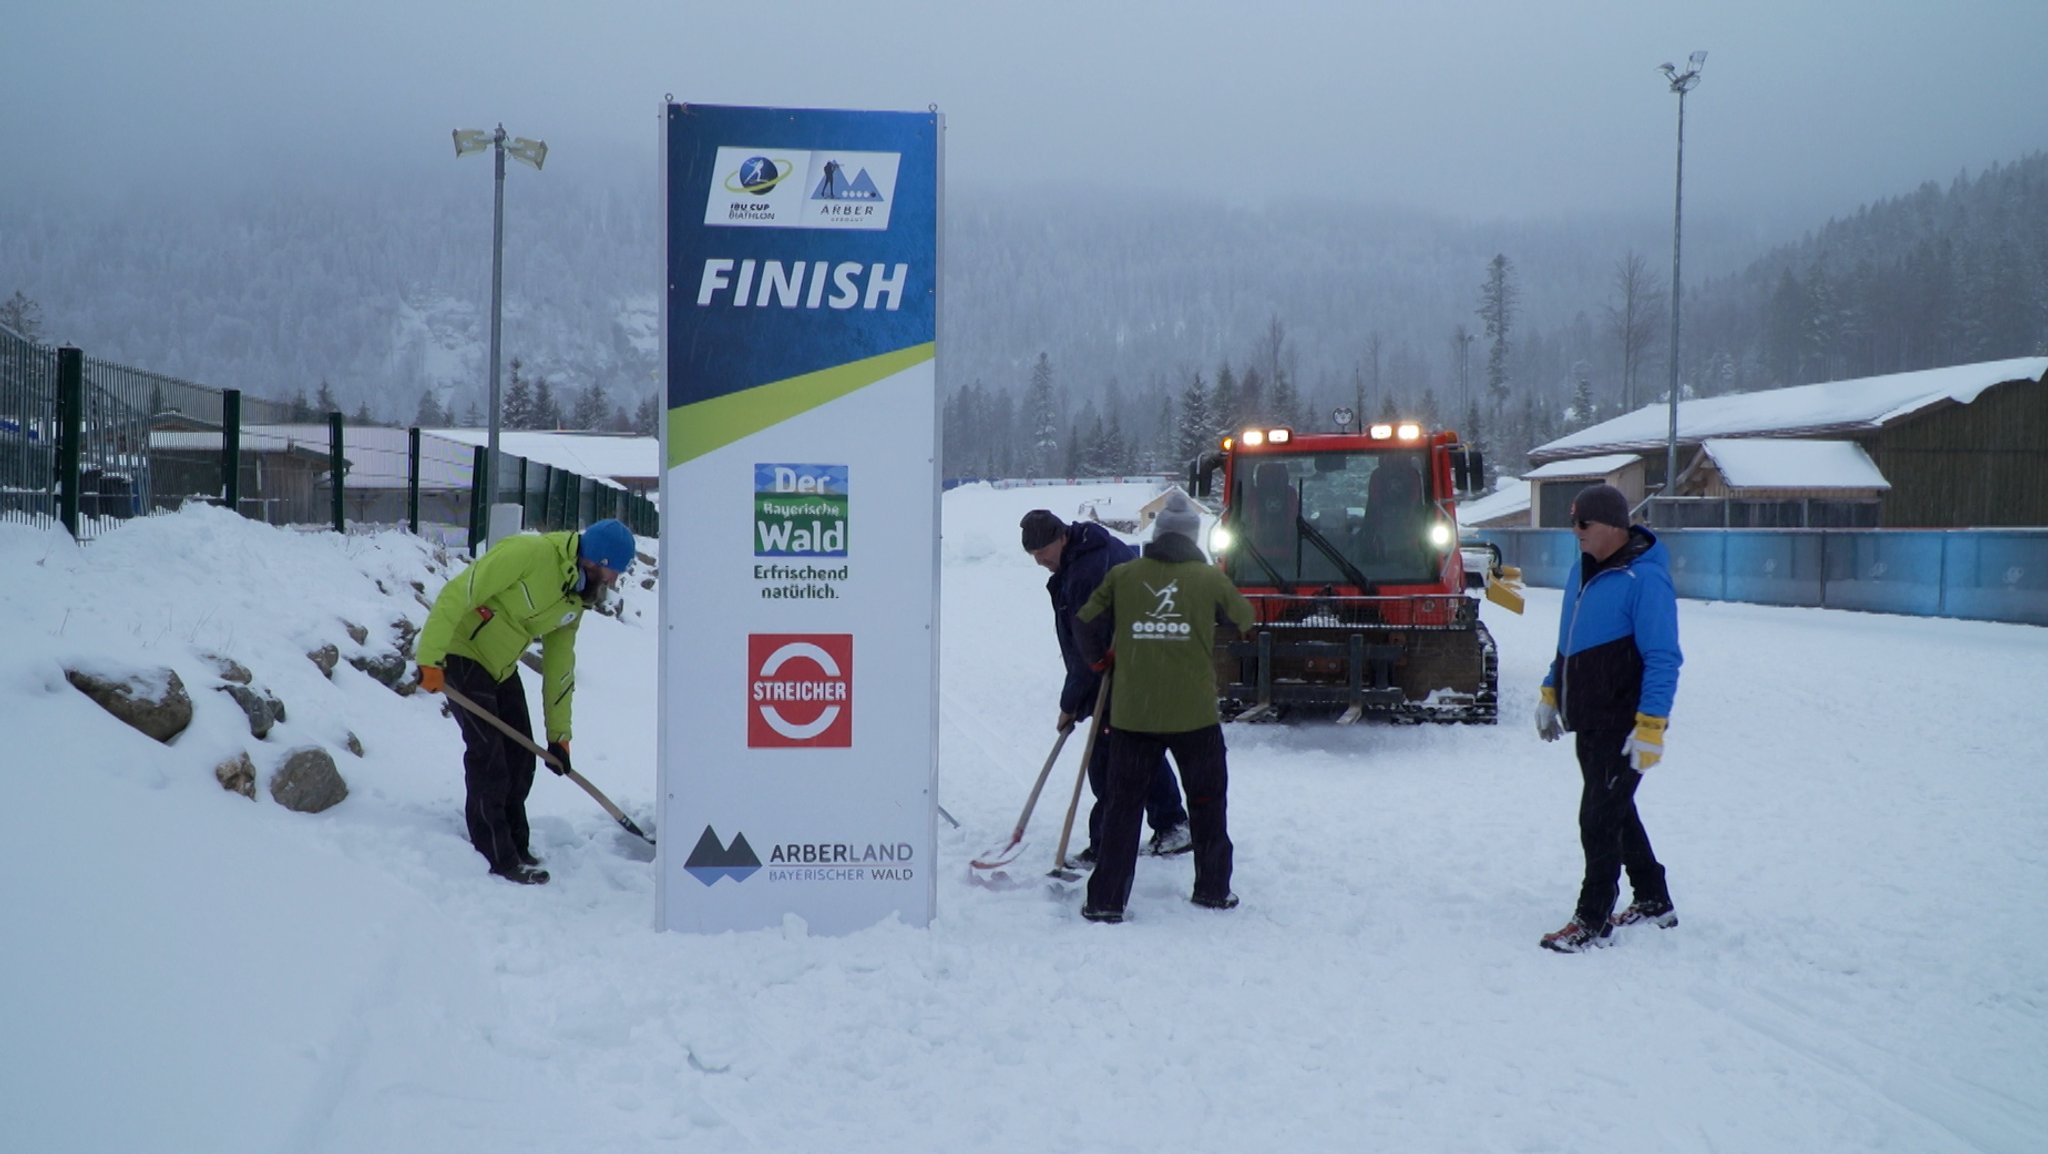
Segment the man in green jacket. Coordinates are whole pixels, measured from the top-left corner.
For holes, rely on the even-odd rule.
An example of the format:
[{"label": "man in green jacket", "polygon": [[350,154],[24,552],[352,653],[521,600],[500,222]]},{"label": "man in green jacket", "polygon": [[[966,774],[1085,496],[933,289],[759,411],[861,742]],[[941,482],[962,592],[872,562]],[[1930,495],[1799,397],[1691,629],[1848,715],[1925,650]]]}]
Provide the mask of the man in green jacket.
[{"label": "man in green jacket", "polygon": [[[1120,923],[1132,888],[1144,802],[1152,770],[1164,752],[1171,752],[1186,792],[1195,868],[1192,902],[1210,909],[1233,909],[1239,901],[1231,889],[1233,846],[1227,831],[1227,762],[1218,709],[1212,651],[1216,623],[1227,616],[1241,631],[1253,624],[1253,608],[1226,576],[1207,562],[1197,542],[1201,513],[1184,494],[1175,491],[1156,517],[1153,538],[1138,558],[1113,568],[1076,615],[1084,624],[1107,616],[1111,683],[1109,795],[1096,868],[1090,878],[1082,917],[1095,922]],[[1084,647],[1100,648],[1103,634],[1083,635]]]},{"label": "man in green jacket", "polygon": [[[448,685],[520,733],[531,733],[530,713],[518,669],[520,656],[535,639],[541,640],[544,718],[548,747],[557,774],[569,772],[576,633],[582,614],[630,567],[635,555],[634,535],[619,521],[606,518],[578,533],[520,534],[500,541],[443,587],[416,642],[420,689],[433,694]],[[466,821],[471,841],[495,875],[523,884],[545,884],[550,876],[531,852],[525,802],[535,777],[536,759],[529,750],[466,708],[453,709],[465,742]]]}]

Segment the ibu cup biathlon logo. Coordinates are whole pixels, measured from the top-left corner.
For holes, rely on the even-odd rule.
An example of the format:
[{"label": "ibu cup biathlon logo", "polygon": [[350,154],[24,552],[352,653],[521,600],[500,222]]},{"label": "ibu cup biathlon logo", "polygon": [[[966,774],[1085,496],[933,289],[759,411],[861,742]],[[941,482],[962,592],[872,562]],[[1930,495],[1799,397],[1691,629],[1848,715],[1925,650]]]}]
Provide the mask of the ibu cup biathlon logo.
[{"label": "ibu cup biathlon logo", "polygon": [[844,465],[757,463],[755,467],[754,555],[765,557],[847,557],[848,513],[848,467]]},{"label": "ibu cup biathlon logo", "polygon": [[851,746],[852,716],[852,636],[848,634],[753,634],[748,637],[748,664],[747,745],[751,748],[846,748]]}]

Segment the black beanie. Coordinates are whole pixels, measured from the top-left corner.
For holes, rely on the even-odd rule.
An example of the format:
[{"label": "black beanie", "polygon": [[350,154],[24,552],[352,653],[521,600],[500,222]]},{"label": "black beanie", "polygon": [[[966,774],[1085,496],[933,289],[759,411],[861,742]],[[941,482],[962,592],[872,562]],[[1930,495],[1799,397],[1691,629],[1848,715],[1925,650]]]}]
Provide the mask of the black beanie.
[{"label": "black beanie", "polygon": [[1046,509],[1035,509],[1024,515],[1020,523],[1022,534],[1022,546],[1027,551],[1035,551],[1048,545],[1066,532],[1067,526],[1055,515]]},{"label": "black beanie", "polygon": [[1630,525],[1629,502],[1619,489],[1607,484],[1597,484],[1584,488],[1575,496],[1572,507],[1572,515],[1575,520],[1582,520],[1626,529]]}]

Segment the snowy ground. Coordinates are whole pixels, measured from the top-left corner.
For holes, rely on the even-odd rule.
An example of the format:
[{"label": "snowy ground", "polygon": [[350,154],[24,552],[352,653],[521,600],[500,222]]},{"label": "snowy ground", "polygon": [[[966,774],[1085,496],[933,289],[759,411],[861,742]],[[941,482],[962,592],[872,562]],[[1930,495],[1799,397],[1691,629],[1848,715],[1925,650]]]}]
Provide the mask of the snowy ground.
[{"label": "snowy ground", "polygon": [[[345,664],[328,683],[301,654],[324,641],[355,651],[339,623],[424,617],[404,583],[446,579],[417,541],[282,532],[207,511],[131,524],[80,550],[59,534],[0,525],[0,896],[0,1147],[26,1152],[907,1151],[2014,1151],[2048,1149],[2048,793],[2041,728],[2048,634],[2038,628],[1689,602],[1680,611],[1687,660],[1666,758],[1641,799],[1684,922],[1589,956],[1553,956],[1535,941],[1567,918],[1577,882],[1576,773],[1567,745],[1543,746],[1523,722],[1552,644],[1558,594],[1532,589],[1526,618],[1485,610],[1501,643],[1506,723],[1494,728],[1231,727],[1231,816],[1243,909],[1220,915],[1188,906],[1188,861],[1142,859],[1128,925],[1092,927],[1034,876],[1012,890],[971,885],[964,861],[1003,839],[1052,740],[1058,667],[1038,571],[1015,544],[1022,511],[1101,501],[1105,518],[1149,495],[1129,488],[971,489],[945,497],[941,800],[964,828],[941,827],[939,917],[929,932],[888,925],[839,939],[780,932],[702,937],[654,933],[651,856],[575,789],[543,774],[531,808],[554,885],[525,889],[490,879],[461,832],[459,737],[431,699],[401,699]],[[587,619],[579,669],[577,766],[643,821],[654,811],[655,597],[633,588],[623,620]],[[112,722],[61,676],[75,666],[177,668],[198,704],[195,726],[167,748]],[[353,794],[317,817],[221,791],[209,767],[246,746],[266,773],[290,746],[319,741],[335,751]],[[234,655],[288,703],[290,721],[256,745],[201,655]],[[1047,860],[1079,751],[1071,742],[1034,825],[1030,862]],[[345,730],[361,736],[364,759],[339,751]]]}]

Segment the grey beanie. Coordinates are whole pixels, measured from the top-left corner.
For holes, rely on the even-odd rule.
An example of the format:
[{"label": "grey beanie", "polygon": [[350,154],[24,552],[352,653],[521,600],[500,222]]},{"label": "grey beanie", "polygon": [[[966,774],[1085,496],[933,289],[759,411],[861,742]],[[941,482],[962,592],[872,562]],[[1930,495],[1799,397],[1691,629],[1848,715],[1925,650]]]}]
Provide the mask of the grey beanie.
[{"label": "grey beanie", "polygon": [[1197,544],[1201,525],[1200,511],[1183,492],[1176,490],[1169,494],[1168,498],[1155,517],[1153,539],[1158,540],[1160,536],[1171,533],[1180,535]]},{"label": "grey beanie", "polygon": [[1619,489],[1607,484],[1596,484],[1581,490],[1573,500],[1572,515],[1575,521],[1581,520],[1627,529],[1630,524],[1629,502]]}]

